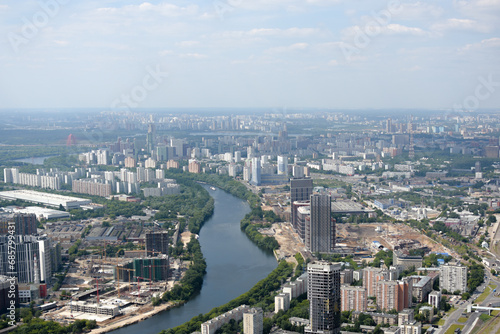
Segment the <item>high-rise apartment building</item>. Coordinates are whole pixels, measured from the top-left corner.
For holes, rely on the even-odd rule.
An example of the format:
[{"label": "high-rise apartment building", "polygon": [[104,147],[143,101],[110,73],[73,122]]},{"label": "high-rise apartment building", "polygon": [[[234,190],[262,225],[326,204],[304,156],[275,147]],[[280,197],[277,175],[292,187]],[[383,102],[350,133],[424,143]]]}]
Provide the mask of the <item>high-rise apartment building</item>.
[{"label": "high-rise apartment building", "polygon": [[243,334],[263,334],[263,312],[261,308],[252,308],[243,313]]},{"label": "high-rise apartment building", "polygon": [[52,265],[53,249],[48,238],[28,235],[23,236],[19,235],[15,237],[15,267],[13,271],[9,264],[8,259],[10,252],[6,234],[0,237],[0,275],[10,275],[9,272],[15,272],[19,283],[38,283],[42,282],[49,283],[52,275],[53,267]]},{"label": "high-rise apartment building", "polygon": [[358,311],[363,312],[367,311],[367,295],[366,290],[364,287],[345,285],[341,285],[341,311]]},{"label": "high-rise apartment building", "polygon": [[9,225],[11,225],[11,229],[15,235],[36,235],[38,222],[35,214],[19,213],[12,215],[7,215],[4,217],[0,217],[0,234],[5,235],[9,233]]},{"label": "high-rise apartment building", "polygon": [[155,256],[160,253],[163,254],[168,254],[169,242],[170,238],[167,232],[150,232],[146,233],[146,256]]},{"label": "high-rise apartment building", "polygon": [[448,263],[440,266],[440,273],[439,286],[442,291],[444,289],[452,293],[459,290],[461,294],[462,293],[467,291],[467,267],[459,263]]},{"label": "high-rise apartment building", "polygon": [[340,333],[341,317],[340,275],[341,267],[341,263],[331,263],[319,261],[321,262],[309,263],[307,268],[308,272],[307,288],[308,298],[310,305],[310,323],[305,329],[306,334],[320,333],[323,334],[335,334]]},{"label": "high-rise apartment building", "polygon": [[376,298],[377,304],[380,310],[386,311],[395,310],[399,312],[406,308],[411,307],[412,299],[412,280],[410,279],[408,280],[398,281],[394,281],[382,280],[377,282]]},{"label": "high-rise apartment building", "polygon": [[363,287],[366,288],[367,292],[367,297],[372,297],[376,296],[376,286],[377,282],[383,279],[384,279],[384,277],[382,269],[373,267],[367,267],[363,269]]},{"label": "high-rise apartment building", "polygon": [[201,165],[200,163],[196,161],[193,161],[189,163],[188,168],[189,172],[192,173],[201,173]]},{"label": "high-rise apartment building", "polygon": [[295,178],[290,180],[290,186],[291,194],[290,199],[292,204],[291,215],[291,222],[294,229],[298,231],[297,220],[297,208],[293,206],[295,201],[306,201],[310,200],[310,196],[312,195],[313,183],[312,179],[308,178]]},{"label": "high-rise apartment building", "polygon": [[314,194],[310,196],[310,209],[311,215],[310,220],[310,224],[305,227],[305,245],[311,252],[330,253],[334,250],[336,233],[335,228],[335,223],[332,219],[331,214],[331,199],[330,195]]}]

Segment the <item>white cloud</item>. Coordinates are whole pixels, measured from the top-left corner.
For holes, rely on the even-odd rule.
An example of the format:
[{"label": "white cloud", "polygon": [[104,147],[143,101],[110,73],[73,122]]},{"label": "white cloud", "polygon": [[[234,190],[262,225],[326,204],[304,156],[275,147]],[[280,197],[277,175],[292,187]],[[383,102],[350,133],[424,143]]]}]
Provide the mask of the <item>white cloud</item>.
[{"label": "white cloud", "polygon": [[256,28],[246,31],[224,31],[220,33],[215,34],[214,37],[231,38],[239,39],[247,37],[248,38],[299,38],[308,37],[321,34],[321,30],[314,28],[303,28],[293,27],[288,29],[272,28]]},{"label": "white cloud", "polygon": [[302,51],[308,48],[310,44],[306,43],[297,43],[287,46],[283,46],[271,48],[266,51],[269,53],[280,53],[293,52]]},{"label": "white cloud", "polygon": [[365,36],[368,38],[373,38],[378,35],[384,34],[385,35],[402,35],[425,36],[430,36],[430,34],[422,29],[417,27],[410,27],[399,24],[390,24],[383,26],[373,23],[375,24],[367,24],[363,26],[358,25],[349,27],[345,29],[341,32],[343,41],[351,41],[357,38],[361,35]]},{"label": "white cloud", "polygon": [[98,16],[131,17],[158,15],[168,17],[176,17],[188,15],[191,16],[198,14],[199,9],[197,5],[190,5],[183,7],[172,4],[166,3],[155,5],[148,2],[144,2],[138,5],[128,5],[121,7],[106,7],[98,8],[94,11]]},{"label": "white cloud", "polygon": [[394,16],[399,19],[408,20],[427,20],[430,18],[437,18],[443,15],[444,9],[441,7],[431,4],[419,1],[412,3],[401,3],[399,7]]},{"label": "white cloud", "polygon": [[381,30],[384,32],[388,34],[406,34],[418,36],[424,36],[429,34],[420,28],[414,27],[410,27],[398,24],[390,24]]},{"label": "white cloud", "polygon": [[304,7],[311,6],[327,6],[336,5],[344,1],[342,0],[305,0],[307,1],[299,0],[227,0],[227,4],[235,9],[238,8],[257,11],[284,10],[290,12],[298,12],[302,11]]},{"label": "white cloud", "polygon": [[334,60],[330,60],[328,63],[329,66],[335,66],[339,65],[339,62],[337,60],[333,59]]},{"label": "white cloud", "polygon": [[474,18],[480,22],[496,27],[500,26],[500,21],[498,18],[500,14],[500,0],[455,0],[454,3],[456,9],[461,12],[464,17],[469,17]]},{"label": "white cloud", "polygon": [[458,50],[463,52],[477,50],[495,48],[500,48],[500,38],[492,38],[488,39],[485,39],[477,43],[468,44],[464,47]]},{"label": "white cloud", "polygon": [[440,32],[447,31],[467,31],[488,32],[489,28],[485,25],[478,22],[474,20],[468,19],[462,19],[452,18],[445,21],[433,24],[430,29],[436,31]]}]

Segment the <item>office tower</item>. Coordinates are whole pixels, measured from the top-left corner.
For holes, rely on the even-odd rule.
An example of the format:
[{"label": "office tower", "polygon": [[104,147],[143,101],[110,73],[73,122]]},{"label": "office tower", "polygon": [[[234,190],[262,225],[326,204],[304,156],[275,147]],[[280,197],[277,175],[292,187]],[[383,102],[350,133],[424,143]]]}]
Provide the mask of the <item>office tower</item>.
[{"label": "office tower", "polygon": [[146,235],[146,256],[155,256],[160,253],[163,254],[168,254],[169,244],[169,236],[167,232],[147,232]]},{"label": "office tower", "polygon": [[458,263],[448,263],[440,266],[440,273],[439,286],[441,290],[446,290],[451,293],[458,291],[461,293],[467,292],[467,267],[462,265]]},{"label": "office tower", "polygon": [[296,231],[298,230],[297,221],[297,208],[293,204],[297,201],[308,201],[312,193],[313,187],[313,183],[312,179],[308,178],[301,178],[299,179],[295,178],[290,181],[290,185],[291,195],[290,197],[292,205],[291,212],[291,222],[293,227]]},{"label": "office tower", "polygon": [[155,128],[154,124],[150,124],[152,123],[148,124],[147,143],[147,151],[148,153],[152,153],[154,149],[154,140]]},{"label": "office tower", "polygon": [[182,139],[176,139],[172,138],[170,142],[170,146],[174,148],[175,154],[178,157],[184,157],[186,152],[187,146]]},{"label": "office tower", "polygon": [[277,159],[277,173],[280,174],[288,175],[288,157],[286,156],[278,156]]},{"label": "office tower", "polygon": [[392,122],[391,118],[388,118],[386,122],[386,131],[387,133],[391,133],[392,131]]},{"label": "office tower", "polygon": [[341,311],[358,311],[363,312],[367,311],[367,297],[366,288],[357,286],[341,285]]},{"label": "office tower", "polygon": [[310,198],[310,209],[311,215],[310,220],[310,224],[306,225],[305,234],[305,242],[306,246],[311,252],[330,253],[334,250],[336,233],[335,230],[335,224],[332,220],[331,215],[331,197],[328,195],[313,194]]},{"label": "office tower", "polygon": [[263,312],[261,308],[252,308],[243,313],[243,334],[263,334]]},{"label": "office tower", "polygon": [[250,183],[253,185],[257,186],[261,184],[261,168],[260,159],[258,158],[252,158],[252,173],[251,177],[252,181]]},{"label": "office tower", "polygon": [[340,277],[341,263],[330,263],[321,261],[308,264],[308,276],[307,287],[308,299],[310,303],[310,324],[305,329],[305,334],[319,333],[324,334],[335,334],[340,333],[340,319],[341,315],[340,294]]}]

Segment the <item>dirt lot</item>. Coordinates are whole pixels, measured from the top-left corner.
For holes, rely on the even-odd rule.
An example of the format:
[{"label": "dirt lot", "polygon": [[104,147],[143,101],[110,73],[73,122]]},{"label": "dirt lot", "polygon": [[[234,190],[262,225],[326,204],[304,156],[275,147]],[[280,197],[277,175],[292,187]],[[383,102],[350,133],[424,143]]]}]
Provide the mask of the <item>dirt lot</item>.
[{"label": "dirt lot", "polygon": [[305,247],[304,243],[301,242],[299,236],[293,230],[290,223],[276,223],[271,226],[275,232],[274,236],[280,245],[280,248],[277,252],[277,258],[285,258],[287,262],[293,263],[297,263],[294,257],[296,253],[300,253],[304,256]]},{"label": "dirt lot", "polygon": [[[442,245],[437,243],[431,239],[407,225],[387,223],[385,224],[362,224],[358,225],[346,224],[337,224],[337,236],[345,239],[341,242],[352,247],[364,247],[369,248],[373,241],[378,241],[386,248],[393,249],[395,244],[401,240],[416,240],[423,246],[427,246],[431,251],[452,253],[451,251]],[[377,232],[376,228],[381,227],[381,231]]]}]

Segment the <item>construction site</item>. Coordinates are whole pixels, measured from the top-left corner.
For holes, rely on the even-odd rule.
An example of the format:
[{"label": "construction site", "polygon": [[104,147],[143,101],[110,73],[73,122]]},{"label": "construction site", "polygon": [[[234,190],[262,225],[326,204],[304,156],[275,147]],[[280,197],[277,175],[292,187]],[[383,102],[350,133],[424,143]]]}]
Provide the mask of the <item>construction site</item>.
[{"label": "construction site", "polygon": [[[383,223],[371,224],[351,224],[345,223],[336,225],[336,251],[343,255],[353,255],[362,258],[369,262],[369,256],[381,249],[385,248],[390,250],[399,249],[423,249],[429,252],[447,253],[453,256],[454,252],[423,234],[409,226],[404,224]],[[275,253],[276,259],[284,259],[289,262],[296,263],[295,254],[299,253],[305,258],[312,258],[312,254],[305,248],[305,245],[293,229],[290,223],[274,223],[271,228],[259,231],[265,235],[274,236],[280,245],[280,247]],[[372,245],[378,245],[375,250]]]},{"label": "construction site", "polygon": [[[95,254],[77,259],[70,266],[59,291],[59,300],[56,307],[44,313],[43,318],[47,320],[54,320],[60,323],[67,324],[79,319],[95,320],[100,328],[93,331],[103,332],[134,323],[171,307],[171,303],[153,306],[153,300],[162,296],[164,292],[173,287],[182,277],[187,268],[188,264],[176,259],[171,259],[166,255],[159,255],[152,257],[141,257],[123,258],[105,257],[100,254]],[[140,253],[144,254],[144,250]]]}]

